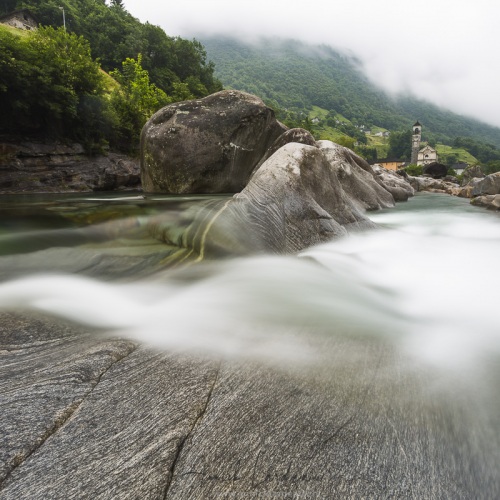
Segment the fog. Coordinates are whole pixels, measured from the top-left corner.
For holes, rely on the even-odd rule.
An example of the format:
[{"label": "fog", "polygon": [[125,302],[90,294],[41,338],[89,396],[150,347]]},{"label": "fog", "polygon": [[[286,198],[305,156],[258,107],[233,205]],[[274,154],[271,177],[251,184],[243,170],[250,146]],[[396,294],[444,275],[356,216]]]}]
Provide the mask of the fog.
[{"label": "fog", "polygon": [[127,0],[124,6],[133,16],[161,27],[171,36],[178,35],[188,38],[217,34],[233,35],[250,41],[261,35],[294,38],[310,43],[324,43],[351,53],[360,59],[369,78],[391,93],[409,92],[460,114],[468,115],[500,127],[500,101],[496,87],[500,74],[497,50],[500,45],[500,31],[497,26],[500,15],[500,3],[495,0],[477,0],[473,3],[462,0],[421,0],[417,2],[402,2],[398,0],[340,2],[261,1],[246,2],[233,0],[187,0],[177,3],[153,1]]}]

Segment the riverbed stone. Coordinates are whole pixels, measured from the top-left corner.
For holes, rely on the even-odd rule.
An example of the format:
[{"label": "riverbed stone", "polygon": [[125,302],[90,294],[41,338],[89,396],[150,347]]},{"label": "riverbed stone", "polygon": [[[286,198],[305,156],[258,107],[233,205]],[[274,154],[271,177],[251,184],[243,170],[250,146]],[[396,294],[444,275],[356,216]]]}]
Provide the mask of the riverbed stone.
[{"label": "riverbed stone", "polygon": [[500,210],[500,194],[493,195],[485,195],[479,196],[472,198],[471,203],[476,206],[484,207],[493,210]]},{"label": "riverbed stone", "polygon": [[462,180],[461,184],[464,186],[469,183],[472,179],[477,178],[484,178],[485,174],[484,173],[479,165],[471,165],[465,169],[462,175]]},{"label": "riverbed stone", "polygon": [[[230,254],[272,253],[279,254],[295,253],[307,247],[346,235],[350,232],[377,227],[366,215],[364,206],[344,190],[339,176],[344,174],[354,176],[355,165],[346,173],[350,166],[348,154],[342,149],[334,150],[292,142],[284,145],[259,167],[243,190],[229,199],[222,201],[210,201],[191,213],[191,220],[187,219],[183,231],[176,225],[170,225],[167,216],[158,215],[150,227],[153,235],[169,244],[176,244],[182,248],[192,248],[200,258]],[[393,197],[383,189],[377,205],[393,203]],[[361,199],[368,191],[366,182],[357,192]],[[374,195],[377,183],[372,180],[370,196]],[[333,150],[338,154],[334,159]]]},{"label": "riverbed stone", "polygon": [[385,185],[378,182],[375,173],[370,165],[364,159],[357,155],[350,149],[326,140],[316,142],[327,160],[330,166],[335,172],[342,189],[351,203],[355,204],[363,210],[367,210],[371,211],[394,206],[394,198]]},{"label": "riverbed stone", "polygon": [[395,172],[384,168],[384,167],[374,164],[373,170],[379,182],[393,197],[396,202],[400,202],[407,201],[412,195],[413,197],[415,191],[411,184],[406,179]]}]

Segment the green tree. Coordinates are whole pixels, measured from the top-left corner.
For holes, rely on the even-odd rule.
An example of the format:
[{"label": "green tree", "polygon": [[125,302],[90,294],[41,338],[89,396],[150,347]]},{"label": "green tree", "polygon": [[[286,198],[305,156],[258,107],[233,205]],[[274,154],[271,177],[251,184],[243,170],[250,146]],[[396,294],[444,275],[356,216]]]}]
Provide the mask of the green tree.
[{"label": "green tree", "polygon": [[340,145],[348,148],[353,150],[354,149],[354,145],[356,141],[354,138],[346,136],[341,136],[336,142]]},{"label": "green tree", "polygon": [[411,158],[411,152],[412,130],[406,130],[399,132],[393,132],[389,137],[389,148],[387,156],[390,158],[394,157],[399,159],[408,160]]},{"label": "green tree", "polygon": [[413,176],[421,176],[423,173],[423,168],[421,165],[411,164],[405,168],[404,169],[408,175]]},{"label": "green tree", "polygon": [[111,102],[120,122],[121,141],[123,146],[129,145],[129,149],[137,149],[142,128],[151,115],[164,105],[172,102],[172,98],[150,81],[148,71],[141,67],[142,55],[138,54],[137,60],[128,57],[122,64],[122,70],[111,71],[111,76],[115,78],[120,85],[111,95]]},{"label": "green tree", "polygon": [[98,62],[91,59],[89,43],[81,37],[66,32],[61,28],[44,27],[22,38],[0,28],[0,107],[3,111],[0,115],[0,130],[6,130],[10,132],[23,131],[52,136],[65,135],[75,137],[86,125],[78,113],[79,105],[83,98],[87,96],[102,97],[104,90],[103,79]]}]

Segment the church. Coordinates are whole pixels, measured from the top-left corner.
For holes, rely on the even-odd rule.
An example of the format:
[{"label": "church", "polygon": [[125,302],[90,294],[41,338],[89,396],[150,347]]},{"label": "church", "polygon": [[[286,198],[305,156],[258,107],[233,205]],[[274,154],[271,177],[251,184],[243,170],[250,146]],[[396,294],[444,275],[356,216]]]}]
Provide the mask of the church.
[{"label": "church", "polygon": [[421,139],[422,125],[417,121],[413,126],[412,142],[411,159],[411,164],[426,165],[431,163],[438,162],[438,158],[437,151],[433,148],[427,144],[421,149]]}]

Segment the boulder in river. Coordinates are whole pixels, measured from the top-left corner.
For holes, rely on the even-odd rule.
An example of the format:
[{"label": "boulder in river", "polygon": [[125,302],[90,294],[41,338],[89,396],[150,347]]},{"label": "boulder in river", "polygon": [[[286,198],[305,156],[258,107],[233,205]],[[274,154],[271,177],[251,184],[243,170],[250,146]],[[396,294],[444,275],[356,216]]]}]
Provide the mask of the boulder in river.
[{"label": "boulder in river", "polygon": [[472,196],[495,195],[500,193],[500,172],[496,172],[487,176],[476,183],[472,191]]},{"label": "boulder in river", "polygon": [[407,179],[399,175],[395,172],[378,165],[374,165],[373,170],[379,183],[391,194],[396,202],[407,201],[409,197],[414,196],[414,189]]},{"label": "boulder in river", "polygon": [[276,120],[273,110],[266,106],[260,98],[240,91],[225,90],[199,100],[185,101],[166,106],[153,115],[144,127],[141,136],[141,165],[143,191],[153,193],[233,193],[241,191],[247,183],[253,170],[274,142],[287,128]]},{"label": "boulder in river", "polygon": [[477,178],[484,178],[485,174],[484,173],[479,165],[473,165],[468,167],[464,170],[464,171],[462,175],[462,183],[461,181],[462,186],[464,186],[468,184],[472,179]]},{"label": "boulder in river", "polygon": [[487,208],[493,210],[500,210],[500,194],[493,195],[484,195],[475,197],[471,200],[471,204],[478,206]]}]

